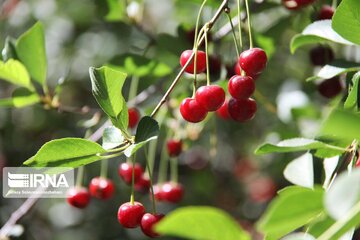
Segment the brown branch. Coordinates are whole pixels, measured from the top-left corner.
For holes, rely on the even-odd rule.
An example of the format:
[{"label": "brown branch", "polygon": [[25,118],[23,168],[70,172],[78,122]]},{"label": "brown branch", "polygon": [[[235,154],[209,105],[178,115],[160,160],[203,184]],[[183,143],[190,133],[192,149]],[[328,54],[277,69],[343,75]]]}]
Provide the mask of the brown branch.
[{"label": "brown branch", "polygon": [[[186,63],[179,72],[178,74],[173,81],[169,88],[160,101],[151,114],[150,117],[154,117],[157,113],[161,107],[166,101],[169,96],[179,81],[182,75],[183,75],[186,68],[190,64],[193,59],[195,54],[194,51],[193,52]],[[204,25],[208,25],[208,30],[210,30],[218,19],[221,14],[226,7],[227,9],[228,4],[228,0],[224,0],[211,20]],[[198,47],[202,44],[205,39],[205,33],[201,38],[197,44]]]}]

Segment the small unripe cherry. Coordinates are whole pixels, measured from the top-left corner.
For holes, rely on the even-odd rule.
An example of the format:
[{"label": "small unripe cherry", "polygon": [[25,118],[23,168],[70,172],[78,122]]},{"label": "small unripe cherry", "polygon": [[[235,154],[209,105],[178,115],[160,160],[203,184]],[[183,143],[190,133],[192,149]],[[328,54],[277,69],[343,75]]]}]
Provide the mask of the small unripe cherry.
[{"label": "small unripe cherry", "polygon": [[253,79],[249,76],[240,76],[236,75],[231,78],[230,79],[228,83],[228,90],[230,94],[233,98],[240,99],[244,99],[248,98],[252,96],[255,90],[255,84]]},{"label": "small unripe cherry", "polygon": [[109,179],[104,178],[100,177],[96,177],[92,179],[89,185],[89,190],[91,195],[94,197],[101,199],[108,199],[113,195],[114,191],[114,186],[113,182]]},{"label": "small unripe cherry", "polygon": [[180,106],[180,112],[182,116],[185,120],[189,122],[196,123],[200,122],[206,118],[208,111],[194,99],[190,98],[185,98],[182,102]]},{"label": "small unripe cherry", "polygon": [[83,187],[72,187],[74,188],[70,188],[67,193],[67,201],[71,206],[82,209],[83,208],[87,207],[90,201],[90,195],[87,189]]},{"label": "small unripe cherry", "polygon": [[226,101],[228,100],[224,101],[223,105],[216,111],[217,116],[218,116],[223,119],[226,120],[232,119],[231,118],[231,117],[228,110],[228,101]]},{"label": "small unripe cherry", "polygon": [[252,119],[255,115],[257,108],[256,101],[250,98],[246,99],[237,99],[231,98],[229,101],[228,106],[228,110],[231,117],[236,121],[240,122],[244,122]]},{"label": "small unripe cherry", "polygon": [[135,128],[137,125],[140,119],[140,115],[139,111],[135,108],[129,108],[128,111],[129,118],[128,125],[129,128]]},{"label": "small unripe cherry", "polygon": [[[130,184],[132,183],[132,179],[133,165],[129,163],[123,163],[121,164],[120,165],[118,171],[119,176],[123,179],[125,183]],[[140,164],[136,163],[135,162],[134,171],[134,181],[136,184],[141,177],[143,173],[143,169]]]},{"label": "small unripe cherry", "polygon": [[332,6],[328,5],[323,5],[320,10],[318,17],[318,20],[321,20],[332,19],[332,18],[334,14],[335,10]]},{"label": "small unripe cherry", "polygon": [[341,93],[342,91],[342,87],[340,79],[337,77],[336,77],[329,79],[325,80],[319,84],[318,89],[319,93],[323,96],[327,98],[332,98]]},{"label": "small unripe cherry", "polygon": [[[196,65],[196,73],[200,73],[205,71],[206,67],[206,53],[203,51],[198,50],[196,56],[197,54]],[[180,57],[180,64],[183,68],[193,53],[193,50],[187,50],[183,52]],[[190,63],[185,69],[185,72],[193,74],[195,70],[195,63],[194,65],[195,55],[194,57]]]},{"label": "small unripe cherry", "polygon": [[142,218],[145,213],[145,209],[143,205],[142,204],[138,202],[134,202],[134,205],[129,202],[128,202],[121,205],[118,210],[118,220],[121,225],[127,228],[134,228],[140,225],[141,221]]},{"label": "small unripe cherry", "polygon": [[179,156],[182,151],[182,142],[181,140],[169,139],[167,142],[167,150],[170,157],[175,157]]},{"label": "small unripe cherry", "polygon": [[251,48],[241,53],[238,61],[240,66],[242,70],[244,70],[247,76],[254,76],[259,74],[263,71],[266,66],[267,62],[267,58],[266,54],[264,50],[260,48]]},{"label": "small unripe cherry", "polygon": [[164,214],[155,214],[147,213],[143,215],[140,226],[143,233],[147,236],[152,238],[161,236],[154,230],[154,225],[158,223],[164,216]]},{"label": "small unripe cherry", "polygon": [[215,111],[221,107],[225,100],[225,91],[220,87],[216,85],[210,85],[208,86],[203,86],[199,88],[196,92],[195,99],[198,103],[208,111]]}]

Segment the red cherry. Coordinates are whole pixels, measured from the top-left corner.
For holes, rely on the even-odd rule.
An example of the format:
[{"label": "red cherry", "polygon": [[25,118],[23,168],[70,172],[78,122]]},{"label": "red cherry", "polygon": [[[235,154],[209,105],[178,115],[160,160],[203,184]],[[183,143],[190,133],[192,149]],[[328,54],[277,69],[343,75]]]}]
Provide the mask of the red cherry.
[{"label": "red cherry", "polygon": [[[206,67],[206,53],[203,51],[197,51],[197,56],[196,73],[200,73],[205,71]],[[183,52],[180,57],[180,64],[183,68],[192,54],[193,52],[193,50],[187,50]],[[193,74],[194,72],[194,59],[193,59],[190,64],[186,67],[185,72]]]},{"label": "red cherry", "polygon": [[195,99],[198,103],[208,111],[215,111],[221,107],[225,100],[225,91],[220,87],[216,85],[210,85],[208,86],[203,86],[199,88],[196,92]]},{"label": "red cherry", "polygon": [[[119,167],[118,172],[119,176],[126,182],[124,183],[130,184],[132,183],[132,179],[133,165],[128,163],[122,163]],[[141,177],[143,173],[143,169],[140,164],[136,163],[134,167],[134,182],[137,183]]]},{"label": "red cherry", "polygon": [[355,162],[355,167],[358,168],[360,167],[360,155],[357,159],[356,164]]},{"label": "red cherry", "polygon": [[129,122],[128,124],[129,128],[135,128],[138,123],[140,119],[140,115],[139,111],[135,108],[129,108],[128,111],[129,118]]},{"label": "red cherry", "polygon": [[[158,185],[153,185],[154,195],[154,197],[157,201],[161,201],[165,200],[163,198],[163,193],[161,187],[162,189],[162,185],[160,185],[156,184]],[[151,195],[150,194],[150,199],[152,199]]]},{"label": "red cherry", "polygon": [[168,182],[166,183],[164,183],[161,188],[161,196],[162,200],[173,203],[178,203],[182,198],[184,194],[184,190],[182,185],[178,183]]},{"label": "red cherry", "polygon": [[143,174],[140,178],[135,184],[134,187],[136,191],[142,192],[144,193],[148,192],[149,189],[151,184],[150,179]]},{"label": "red cherry", "polygon": [[83,187],[72,187],[74,188],[70,188],[67,193],[67,202],[72,206],[78,208],[84,208],[89,204],[90,200],[90,195],[87,189]]},{"label": "red cherry", "polygon": [[246,99],[235,99],[233,98],[229,100],[228,106],[228,110],[231,117],[235,120],[239,122],[244,122],[252,119],[255,115],[257,108],[256,101],[250,98]]},{"label": "red cherry", "polygon": [[255,84],[253,79],[249,76],[240,76],[236,75],[231,78],[230,79],[228,83],[228,90],[232,97],[236,98],[237,99],[244,99],[248,98],[252,96],[255,90]]},{"label": "red cherry", "polygon": [[311,4],[316,0],[282,0],[282,3],[287,9],[292,10],[296,10]]},{"label": "red cherry", "polygon": [[221,107],[216,111],[216,114],[221,118],[225,120],[227,120],[231,119],[231,117],[228,110],[228,101],[225,101]]},{"label": "red cherry", "polygon": [[179,156],[182,151],[182,142],[181,140],[169,139],[167,142],[167,150],[170,157],[174,157]]},{"label": "red cherry", "polygon": [[127,228],[134,228],[138,226],[141,222],[142,217],[145,213],[145,209],[143,205],[142,204],[138,202],[134,202],[134,205],[129,202],[128,202],[121,205],[118,210],[118,220],[122,226],[126,227]]},{"label": "red cherry", "polygon": [[207,115],[208,111],[194,99],[190,98],[185,98],[182,102],[180,106],[180,112],[182,116],[186,121],[194,123],[197,123],[203,120],[204,120]]},{"label": "red cherry", "polygon": [[332,49],[328,47],[319,46],[312,49],[311,48],[310,55],[310,59],[314,66],[321,66],[325,65],[329,63],[334,59],[334,55]]},{"label": "red cherry", "polygon": [[104,178],[100,177],[96,177],[92,179],[89,185],[89,190],[91,195],[94,197],[101,199],[108,199],[113,195],[114,191],[114,186],[113,182],[109,179]]},{"label": "red cherry", "polygon": [[339,94],[342,90],[342,86],[340,81],[338,77],[336,77],[329,79],[325,80],[319,84],[318,89],[319,93],[323,96],[327,98],[332,98]]},{"label": "red cherry", "polygon": [[147,213],[143,215],[140,226],[143,233],[148,236],[152,238],[161,236],[159,235],[161,234],[156,233],[153,228],[155,224],[159,222],[164,216],[164,214],[155,214]]},{"label": "red cherry", "polygon": [[328,5],[323,5],[320,10],[318,17],[318,20],[321,20],[332,19],[332,17],[334,14],[335,10],[332,6]]},{"label": "red cherry", "polygon": [[236,62],[234,66],[234,71],[236,75],[241,75],[241,68],[238,62]]},{"label": "red cherry", "polygon": [[255,181],[250,181],[248,187],[249,195],[252,200],[259,203],[266,202],[270,200],[276,195],[277,187],[272,179],[268,177],[260,177],[260,178],[253,180]]},{"label": "red cherry", "polygon": [[265,51],[259,48],[251,48],[241,53],[239,59],[239,63],[241,68],[245,71],[246,75],[250,76],[254,76],[262,72],[266,66],[267,61],[267,57]]}]

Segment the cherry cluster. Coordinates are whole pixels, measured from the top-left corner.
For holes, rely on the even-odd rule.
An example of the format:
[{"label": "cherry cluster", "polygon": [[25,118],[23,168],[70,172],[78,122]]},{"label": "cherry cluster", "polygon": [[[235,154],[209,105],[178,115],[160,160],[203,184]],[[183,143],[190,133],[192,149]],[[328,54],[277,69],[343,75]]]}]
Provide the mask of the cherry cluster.
[{"label": "cherry cluster", "polygon": [[[250,120],[254,117],[257,107],[256,102],[251,97],[255,90],[255,84],[254,80],[259,76],[266,66],[267,61],[267,57],[264,51],[259,48],[252,48],[241,53],[241,54],[235,67],[235,73],[238,74],[231,77],[228,84],[228,91],[232,97],[229,101],[226,101],[226,96],[225,92],[220,86],[212,85],[203,86],[197,89],[194,98],[185,98],[180,105],[180,112],[182,116],[186,121],[194,123],[200,122],[207,116],[208,112],[216,111],[219,116],[225,119],[231,118],[239,122],[244,122]],[[193,59],[184,71],[191,74],[198,74],[205,71],[206,67],[206,53],[200,50],[196,52],[196,73],[195,72],[195,66]],[[193,50],[185,50],[180,57],[180,64],[183,68],[193,53]]]}]

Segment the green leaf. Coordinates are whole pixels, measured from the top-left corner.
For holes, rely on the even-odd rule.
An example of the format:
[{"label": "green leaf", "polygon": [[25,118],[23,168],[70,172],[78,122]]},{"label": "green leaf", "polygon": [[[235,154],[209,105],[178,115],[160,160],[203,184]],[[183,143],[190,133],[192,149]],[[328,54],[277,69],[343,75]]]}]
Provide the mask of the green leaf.
[{"label": "green leaf", "polygon": [[12,95],[12,101],[14,106],[18,108],[24,107],[27,106],[32,105],[41,101],[40,96],[35,92],[29,90],[25,88],[19,88],[15,90]]},{"label": "green leaf", "polygon": [[167,75],[171,73],[172,69],[167,65],[153,59],[149,59],[139,55],[131,54],[127,54],[114,58],[111,62],[111,67],[116,69],[127,73],[130,75],[138,77],[162,77]]},{"label": "green leaf", "polygon": [[124,134],[128,135],[126,130],[128,122],[126,103],[122,95],[122,88],[126,79],[127,75],[124,73],[111,68],[106,66],[98,68],[90,67],[89,71],[92,84],[92,91],[95,98],[98,103],[103,110],[110,118],[113,124],[121,130]]},{"label": "green leaf", "polygon": [[293,187],[288,187],[279,192],[279,196],[274,199],[258,223],[259,230],[272,238],[277,239],[298,228],[304,225],[323,211],[323,197],[324,191],[320,188],[316,188],[313,190],[306,188],[291,186]]},{"label": "green leaf", "polygon": [[159,130],[159,126],[157,121],[148,116],[144,116],[140,121],[138,125],[137,130],[135,137],[135,144],[133,144],[123,152],[128,158],[132,155],[143,146],[150,141],[157,139],[157,137]]},{"label": "green leaf", "polygon": [[170,213],[161,220],[156,226],[156,231],[167,236],[173,236],[195,240],[236,240],[250,240],[250,236],[245,231],[240,228],[240,225],[225,212],[221,210],[211,207],[206,207],[200,206],[194,207],[189,207],[179,208]]},{"label": "green leaf", "polygon": [[113,126],[111,126],[104,129],[102,143],[102,147],[106,150],[112,149],[123,144],[124,140],[125,140],[123,136],[121,131],[117,128]]},{"label": "green leaf", "polygon": [[314,178],[313,159],[312,155],[310,153],[306,153],[290,162],[286,167],[284,171],[284,175],[287,180],[292,183],[300,186],[310,188],[312,189],[314,184]]},{"label": "green leaf", "polygon": [[322,148],[327,149],[338,150],[340,153],[346,150],[339,147],[327,144],[316,140],[303,138],[292,138],[294,139],[290,139],[284,140],[275,145],[267,143],[259,147],[255,150],[255,154],[260,154],[275,153],[288,152],[307,151],[313,149],[320,149]]},{"label": "green leaf", "polygon": [[308,232],[314,236],[314,237],[318,237],[330,227],[335,221],[331,218],[328,216],[324,214],[324,216],[322,216],[313,223],[309,225]]},{"label": "green leaf", "polygon": [[300,47],[310,44],[314,44],[330,42],[334,42],[347,45],[352,45],[354,44],[343,38],[332,29],[331,24],[331,20],[323,20],[321,21],[316,21],[306,27],[301,34],[294,36],[291,41],[290,46],[291,53],[293,53]]},{"label": "green leaf", "polygon": [[331,136],[332,138],[345,139],[351,141],[354,139],[360,140],[360,130],[359,125],[360,119],[360,115],[356,113],[342,110],[334,110],[323,124],[321,130],[320,129],[321,134]]},{"label": "green leaf", "polygon": [[344,108],[349,109],[353,109],[351,108],[357,107],[358,100],[359,84],[360,76],[360,72],[358,72],[353,76],[352,81],[352,86],[350,90],[347,98],[344,104]]},{"label": "green leaf", "polygon": [[5,99],[0,99],[0,107],[12,107],[14,106],[13,99],[11,98],[7,98]]},{"label": "green leaf", "polygon": [[349,72],[360,71],[360,65],[359,63],[349,62],[342,60],[335,60],[332,62],[322,67],[318,73],[316,75],[309,78],[305,81],[311,81],[321,79],[329,79],[342,74]]},{"label": "green leaf", "polygon": [[25,87],[31,90],[35,90],[32,84],[31,83],[29,75],[26,69],[22,63],[16,60],[11,59],[6,62],[5,63],[1,61],[0,62],[0,79],[6,80],[7,81],[13,84]]},{"label": "green leaf", "polygon": [[109,21],[119,21],[123,20],[127,17],[126,12],[126,2],[121,0],[107,0],[107,3],[109,11],[105,17],[106,20]]},{"label": "green leaf", "polygon": [[75,168],[102,159],[98,154],[107,152],[98,144],[94,142],[79,138],[64,138],[62,139],[53,140],[44,144],[36,154],[28,160],[23,164],[31,167],[71,167]]},{"label": "green leaf", "polygon": [[44,31],[42,23],[37,22],[33,27],[19,37],[16,43],[16,52],[19,59],[25,66],[29,73],[32,78],[41,85],[44,86],[46,81],[47,73],[47,65],[45,45],[45,40]]},{"label": "green leaf", "polygon": [[14,41],[12,38],[8,37],[5,40],[5,45],[2,51],[2,56],[4,61],[8,61],[10,59],[18,59],[17,57],[16,50],[15,46]]},{"label": "green leaf", "polygon": [[357,0],[343,0],[337,8],[335,13],[332,19],[332,26],[335,31],[344,38],[356,44],[360,45],[360,2]]}]

